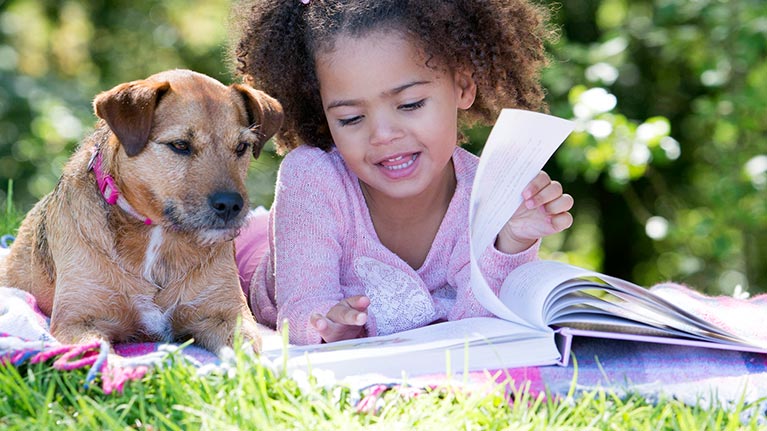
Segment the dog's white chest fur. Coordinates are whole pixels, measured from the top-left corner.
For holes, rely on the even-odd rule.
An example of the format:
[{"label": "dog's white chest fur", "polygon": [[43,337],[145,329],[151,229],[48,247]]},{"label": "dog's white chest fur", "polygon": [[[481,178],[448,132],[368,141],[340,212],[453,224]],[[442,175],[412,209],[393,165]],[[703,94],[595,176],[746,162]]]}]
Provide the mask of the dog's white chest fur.
[{"label": "dog's white chest fur", "polygon": [[151,283],[154,283],[152,273],[153,267],[159,257],[159,253],[163,240],[163,232],[161,226],[156,226],[151,230],[149,242],[146,249],[145,256],[142,267],[142,274],[144,278]]},{"label": "dog's white chest fur", "polygon": [[[167,341],[170,337],[170,332],[168,317],[168,313],[163,311],[156,305],[151,297],[141,295],[137,295],[134,304],[140,315],[141,324],[146,332]],[[153,284],[156,284],[152,274],[153,268],[157,261],[160,253],[160,248],[163,242],[163,231],[161,227],[155,226],[151,231],[142,266],[142,275],[144,279]]]},{"label": "dog's white chest fur", "polygon": [[134,295],[134,305],[140,316],[140,323],[143,328],[145,333],[166,342],[172,341],[172,331],[169,318],[170,310],[164,312],[154,303],[153,298],[147,295]]}]

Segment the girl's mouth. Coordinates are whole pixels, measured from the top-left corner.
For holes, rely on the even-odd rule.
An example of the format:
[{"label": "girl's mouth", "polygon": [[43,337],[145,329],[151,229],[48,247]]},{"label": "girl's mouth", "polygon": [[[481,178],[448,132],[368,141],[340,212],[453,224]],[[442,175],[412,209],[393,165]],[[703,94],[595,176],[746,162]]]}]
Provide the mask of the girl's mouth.
[{"label": "girl's mouth", "polygon": [[418,157],[418,153],[414,153],[409,155],[402,155],[381,161],[379,165],[388,170],[394,171],[401,170],[407,168],[413,164]]}]

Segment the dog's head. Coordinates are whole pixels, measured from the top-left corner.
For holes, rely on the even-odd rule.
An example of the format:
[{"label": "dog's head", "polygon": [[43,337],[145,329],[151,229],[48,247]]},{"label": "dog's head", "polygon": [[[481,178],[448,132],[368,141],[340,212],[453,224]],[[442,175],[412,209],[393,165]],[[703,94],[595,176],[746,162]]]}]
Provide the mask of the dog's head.
[{"label": "dog's head", "polygon": [[122,194],[138,212],[150,218],[156,223],[173,230],[194,233],[204,244],[231,239],[242,225],[249,206],[245,183],[251,154],[257,158],[265,142],[277,132],[282,123],[282,109],[279,103],[265,93],[245,85],[235,84],[227,86],[205,75],[185,70],[172,70],[153,75],[146,79],[122,84],[97,96],[94,101],[94,109],[97,116],[105,121],[115,137],[108,142],[112,155],[109,168]]}]

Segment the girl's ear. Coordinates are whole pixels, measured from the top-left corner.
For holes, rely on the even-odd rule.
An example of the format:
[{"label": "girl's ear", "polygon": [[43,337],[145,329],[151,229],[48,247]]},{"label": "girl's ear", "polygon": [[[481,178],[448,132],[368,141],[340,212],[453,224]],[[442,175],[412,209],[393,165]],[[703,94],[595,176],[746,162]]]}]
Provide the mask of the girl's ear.
[{"label": "girl's ear", "polygon": [[457,92],[457,106],[459,109],[466,110],[471,107],[476,97],[477,87],[471,73],[465,70],[460,70],[455,73],[455,83]]}]

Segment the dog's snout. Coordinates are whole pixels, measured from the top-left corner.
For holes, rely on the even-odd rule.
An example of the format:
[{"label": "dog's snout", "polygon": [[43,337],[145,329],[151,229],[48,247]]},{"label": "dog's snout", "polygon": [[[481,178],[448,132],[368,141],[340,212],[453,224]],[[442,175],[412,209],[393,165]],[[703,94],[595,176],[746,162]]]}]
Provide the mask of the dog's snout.
[{"label": "dog's snout", "polygon": [[237,216],[242,210],[244,202],[241,194],[234,192],[218,192],[209,196],[209,204],[216,214],[220,218],[227,222]]}]

